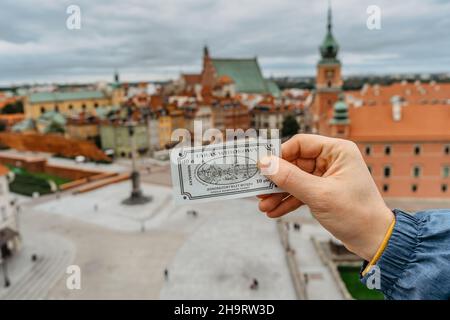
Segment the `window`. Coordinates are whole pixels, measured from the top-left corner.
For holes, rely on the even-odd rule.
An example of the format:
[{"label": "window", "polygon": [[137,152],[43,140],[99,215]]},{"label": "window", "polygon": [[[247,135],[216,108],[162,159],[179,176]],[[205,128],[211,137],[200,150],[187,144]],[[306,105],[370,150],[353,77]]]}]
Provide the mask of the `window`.
[{"label": "window", "polygon": [[326,72],[326,76],[328,79],[332,79],[334,76],[334,71],[332,70],[327,70]]},{"label": "window", "polygon": [[386,178],[387,178],[391,176],[391,167],[389,166],[385,166],[383,171],[385,179]]},{"label": "window", "polygon": [[384,151],[385,155],[390,155],[391,153],[391,146],[385,146]]},{"label": "window", "polygon": [[71,110],[73,109],[73,105],[71,104],[69,104],[68,109]]},{"label": "window", "polygon": [[370,146],[366,146],[365,149],[365,155],[370,156],[372,153],[372,147]]},{"label": "window", "polygon": [[421,167],[419,166],[414,166],[413,169],[413,177],[417,177],[416,178],[420,176],[421,174]]},{"label": "window", "polygon": [[86,109],[86,104],[83,103],[82,106],[82,110],[85,111]]},{"label": "window", "polygon": [[418,186],[416,184],[412,184],[411,187],[411,191],[415,193],[416,191],[417,193]]},{"label": "window", "polygon": [[416,145],[414,148],[414,154],[416,155],[420,155],[421,151],[421,147],[420,145]]},{"label": "window", "polygon": [[59,106],[57,105],[55,105],[54,110],[57,112],[59,112]]},{"label": "window", "polygon": [[445,147],[444,145],[444,153],[445,155],[449,155],[450,153],[450,145],[446,145]]},{"label": "window", "polygon": [[443,178],[447,178],[450,177],[450,166],[448,165],[444,165],[442,168],[442,176]]},{"label": "window", "polygon": [[446,184],[442,184],[441,187],[441,191],[443,192],[447,192],[448,188],[448,185]]},{"label": "window", "polygon": [[100,105],[96,102],[94,104],[95,109],[96,108]]},{"label": "window", "polygon": [[45,112],[45,107],[41,106],[40,110],[41,114],[44,114]]},{"label": "window", "polygon": [[389,185],[388,184],[384,184],[383,187],[383,192],[388,192],[389,190]]}]

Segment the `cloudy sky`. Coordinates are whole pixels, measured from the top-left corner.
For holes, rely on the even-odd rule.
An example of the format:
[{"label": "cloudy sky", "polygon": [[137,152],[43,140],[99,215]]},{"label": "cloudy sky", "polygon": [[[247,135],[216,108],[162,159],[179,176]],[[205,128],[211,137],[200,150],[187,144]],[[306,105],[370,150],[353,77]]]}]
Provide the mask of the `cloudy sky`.
[{"label": "cloudy sky", "polygon": [[[202,47],[207,42],[214,57],[249,57],[258,56],[265,76],[313,75],[318,56],[318,47],[325,34],[327,0],[103,0],[39,0],[2,0],[0,15],[0,84],[47,82],[74,82],[110,80],[114,69],[119,69],[123,81],[167,79],[175,77],[181,72],[194,72],[200,69]],[[450,72],[450,0],[332,0],[334,33],[341,47],[340,57],[344,65],[344,74],[392,73],[403,72]],[[81,10],[81,30],[70,30],[65,26],[68,15],[65,11],[69,5],[78,5]],[[369,5],[377,5],[381,10],[381,30],[369,30],[365,24],[368,17],[366,10]]]}]

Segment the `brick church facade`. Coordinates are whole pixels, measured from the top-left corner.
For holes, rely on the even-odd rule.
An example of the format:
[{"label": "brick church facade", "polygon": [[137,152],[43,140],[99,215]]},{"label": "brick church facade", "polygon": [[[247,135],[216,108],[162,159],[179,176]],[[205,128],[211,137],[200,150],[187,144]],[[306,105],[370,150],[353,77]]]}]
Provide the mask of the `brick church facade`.
[{"label": "brick church facade", "polygon": [[382,195],[387,198],[450,198],[450,84],[430,82],[426,83],[417,82],[413,83],[402,82],[386,86],[366,84],[361,90],[349,91],[344,92],[341,70],[342,65],[338,58],[339,46],[332,33],[332,22],[331,9],[328,9],[327,33],[320,49],[321,58],[317,64],[316,88],[311,108],[312,114],[312,131],[319,134],[352,140],[358,145],[377,185]]}]

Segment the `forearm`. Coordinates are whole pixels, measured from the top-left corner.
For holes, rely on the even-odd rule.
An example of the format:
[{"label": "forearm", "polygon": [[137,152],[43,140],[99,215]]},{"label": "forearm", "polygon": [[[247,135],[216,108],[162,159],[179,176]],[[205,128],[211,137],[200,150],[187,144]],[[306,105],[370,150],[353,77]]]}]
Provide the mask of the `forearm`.
[{"label": "forearm", "polygon": [[379,276],[380,289],[388,299],[450,299],[450,210],[438,210],[419,212],[413,216],[395,209],[396,223],[388,243],[374,269],[361,278],[363,282],[377,281],[376,277]]}]

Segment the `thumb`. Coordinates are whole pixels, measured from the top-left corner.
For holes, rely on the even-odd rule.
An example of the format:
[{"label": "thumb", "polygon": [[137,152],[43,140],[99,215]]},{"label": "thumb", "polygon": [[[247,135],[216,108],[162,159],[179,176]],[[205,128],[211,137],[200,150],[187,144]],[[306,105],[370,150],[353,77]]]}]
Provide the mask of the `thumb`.
[{"label": "thumb", "polygon": [[322,182],[320,177],[308,173],[304,171],[297,166],[281,158],[274,156],[269,156],[262,159],[258,162],[258,166],[261,171],[261,173],[272,181],[280,188],[289,193],[300,200],[304,200],[306,195],[311,194],[312,190],[317,188],[318,185]]}]

